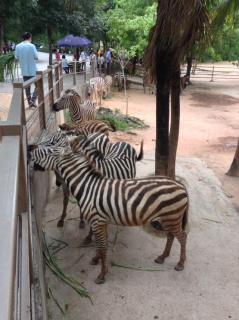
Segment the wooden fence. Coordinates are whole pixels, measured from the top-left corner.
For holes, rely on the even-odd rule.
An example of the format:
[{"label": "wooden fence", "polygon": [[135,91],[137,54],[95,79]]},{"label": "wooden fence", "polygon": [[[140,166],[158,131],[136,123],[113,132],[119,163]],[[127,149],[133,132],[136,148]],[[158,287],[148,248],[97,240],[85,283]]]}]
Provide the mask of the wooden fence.
[{"label": "wooden fence", "polygon": [[[47,183],[43,185],[41,180],[42,196],[35,197],[36,192],[34,178],[32,180],[27,162],[27,144],[36,141],[44,131],[48,131],[55,127],[57,122],[56,115],[51,112],[52,105],[63,89],[63,80],[61,63],[48,67],[46,71],[38,72],[37,76],[24,83],[20,82],[13,83],[13,95],[7,121],[0,121],[0,175],[1,179],[0,190],[0,241],[1,245],[0,256],[0,320],[21,319],[47,319],[42,258],[41,241],[41,218],[42,208],[46,202],[48,190]],[[36,85],[38,93],[38,107],[33,111],[26,112],[26,99],[24,99],[24,89],[30,85]]]}]

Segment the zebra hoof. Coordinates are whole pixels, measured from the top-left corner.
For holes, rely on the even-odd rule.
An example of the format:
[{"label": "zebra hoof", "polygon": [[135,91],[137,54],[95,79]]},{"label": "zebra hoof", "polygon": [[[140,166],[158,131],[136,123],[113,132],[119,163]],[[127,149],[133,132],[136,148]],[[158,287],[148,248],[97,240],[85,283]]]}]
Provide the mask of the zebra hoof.
[{"label": "zebra hoof", "polygon": [[154,263],[163,264],[164,263],[165,257],[161,256],[157,256],[159,257],[154,260],[156,262]]},{"label": "zebra hoof", "polygon": [[57,224],[57,227],[63,227],[64,225],[64,220],[59,220]]},{"label": "zebra hoof", "polygon": [[85,221],[81,220],[79,224],[79,228],[82,229],[86,228],[85,227]]},{"label": "zebra hoof", "polygon": [[92,241],[92,239],[88,237],[86,237],[82,243],[82,244],[86,246],[90,244]]},{"label": "zebra hoof", "polygon": [[184,264],[179,262],[175,267],[175,270],[178,271],[182,271],[184,268]]},{"label": "zebra hoof", "polygon": [[95,281],[96,284],[101,284],[105,283],[105,278],[100,275],[100,276],[97,277]]},{"label": "zebra hoof", "polygon": [[99,258],[97,257],[93,257],[90,262],[91,265],[97,265],[99,260]]}]

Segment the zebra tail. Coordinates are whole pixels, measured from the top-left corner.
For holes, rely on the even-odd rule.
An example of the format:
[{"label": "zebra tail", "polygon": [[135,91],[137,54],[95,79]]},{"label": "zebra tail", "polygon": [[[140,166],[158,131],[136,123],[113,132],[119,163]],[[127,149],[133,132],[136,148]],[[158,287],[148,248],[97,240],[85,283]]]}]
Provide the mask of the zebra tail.
[{"label": "zebra tail", "polygon": [[141,161],[143,158],[144,157],[144,153],[143,148],[144,140],[142,140],[141,143],[140,149],[140,153],[138,155],[136,159],[136,161]]},{"label": "zebra tail", "polygon": [[189,203],[189,199],[187,190],[185,188],[187,195],[187,197],[188,201],[187,206],[184,213],[182,221],[182,229],[187,233],[189,233],[190,229],[189,219],[188,219]]}]

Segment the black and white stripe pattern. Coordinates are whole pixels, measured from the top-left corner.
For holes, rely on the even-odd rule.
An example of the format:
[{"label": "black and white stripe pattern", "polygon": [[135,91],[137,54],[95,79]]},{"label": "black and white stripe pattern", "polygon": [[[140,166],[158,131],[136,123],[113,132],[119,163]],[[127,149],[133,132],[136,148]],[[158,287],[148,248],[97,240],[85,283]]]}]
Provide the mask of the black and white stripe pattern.
[{"label": "black and white stripe pattern", "polygon": [[77,91],[73,89],[69,89],[65,91],[65,92],[56,102],[53,106],[54,111],[59,111],[65,109],[69,109],[71,120],[73,124],[81,121],[85,121],[94,120],[96,116],[96,105],[89,100],[82,101],[81,97]]},{"label": "black and white stripe pattern", "polygon": [[77,200],[86,220],[90,223],[93,232],[96,238],[97,249],[96,256],[91,260],[94,265],[101,259],[101,271],[95,283],[104,283],[107,270],[107,225],[110,223],[123,226],[143,226],[149,224],[156,230],[163,231],[167,234],[167,243],[163,253],[154,261],[158,263],[163,263],[165,258],[169,255],[175,236],[181,245],[180,259],[175,268],[178,271],[183,269],[186,256],[186,239],[187,235],[184,229],[187,218],[188,198],[185,187],[180,183],[167,177],[157,176],[138,179],[117,180],[104,178],[90,166],[89,161],[85,159],[66,151],[62,152],[62,148],[47,148],[34,151],[32,157],[34,162],[46,169],[51,169],[51,166],[56,167],[71,192]]},{"label": "black and white stripe pattern", "polygon": [[136,161],[142,160],[143,156],[143,142],[141,142],[141,147],[138,157],[136,151],[129,143],[125,142],[110,143],[109,139],[106,135],[99,133],[95,133],[86,137],[80,136],[71,141],[72,150],[75,152],[81,152],[94,164],[96,169],[100,171],[105,177],[117,179],[123,179],[134,178],[136,174]]},{"label": "black and white stripe pattern", "polygon": [[105,98],[110,92],[110,91],[112,84],[112,77],[107,75],[105,78],[101,77],[95,77],[90,79],[89,84],[89,89],[88,94],[90,95],[91,99],[96,101],[97,105],[99,100],[99,104],[100,106],[102,98]]},{"label": "black and white stripe pattern", "polygon": [[124,86],[124,76],[123,72],[116,72],[114,75],[114,84],[117,88],[118,86],[118,91],[122,91]]}]

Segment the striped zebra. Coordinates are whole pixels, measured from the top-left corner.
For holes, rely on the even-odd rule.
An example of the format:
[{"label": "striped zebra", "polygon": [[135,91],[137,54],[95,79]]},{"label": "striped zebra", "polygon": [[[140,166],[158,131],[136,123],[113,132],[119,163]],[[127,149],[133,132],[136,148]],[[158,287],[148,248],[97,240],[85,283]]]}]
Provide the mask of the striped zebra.
[{"label": "striped zebra", "polygon": [[90,160],[94,164],[96,169],[100,171],[103,175],[109,178],[119,179],[123,179],[134,178],[136,174],[136,161],[141,161],[143,158],[143,140],[141,143],[140,151],[138,156],[135,149],[128,143],[123,141],[114,143],[110,143],[109,138],[105,135],[101,133],[95,133],[85,137],[81,135],[75,138],[70,141],[71,147],[74,153],[80,152],[84,154],[86,158]]},{"label": "striped zebra", "polygon": [[69,108],[72,123],[73,124],[69,125],[65,123],[58,126],[60,129],[65,131],[74,130],[78,134],[83,134],[87,135],[94,132],[100,132],[108,135],[110,131],[116,131],[115,127],[111,124],[111,128],[104,122],[99,120],[95,120],[95,104],[90,101],[91,100],[82,101],[80,95],[73,89],[68,89],[63,96],[59,98],[53,106],[53,111],[59,111],[64,109]]},{"label": "striped zebra", "polygon": [[[100,171],[105,177],[117,179],[123,179],[134,178],[136,174],[136,162],[143,160],[143,140],[141,143],[140,151],[138,156],[136,151],[129,143],[125,142],[110,143],[108,137],[100,133],[96,133],[92,134],[87,137],[83,136],[82,135],[69,140],[67,135],[62,135],[62,141],[60,141],[60,136],[57,132],[56,137],[52,136],[44,140],[45,145],[41,144],[44,147],[52,146],[57,147],[58,146],[65,147],[69,145],[69,141],[73,152],[78,153],[80,152],[94,164],[96,169]],[[63,211],[60,219],[57,225],[59,227],[63,227],[67,209],[68,203],[69,192],[65,192],[64,184],[61,178],[57,172],[55,172],[56,176],[56,185],[59,186],[62,184],[64,197],[63,198]],[[81,213],[80,228],[84,228],[84,221]],[[90,233],[85,242],[90,242],[92,234]],[[55,142],[57,136],[57,144],[54,146],[54,140]]]},{"label": "striped zebra", "polygon": [[40,167],[50,170],[52,165],[56,167],[71,192],[77,200],[86,221],[88,221],[95,236],[97,248],[96,255],[92,260],[92,264],[97,264],[101,259],[101,271],[95,281],[98,285],[105,281],[105,276],[108,270],[107,263],[107,226],[110,223],[122,226],[144,226],[149,225],[161,234],[164,231],[167,235],[167,242],[162,255],[158,256],[154,262],[162,264],[170,252],[175,237],[180,242],[180,258],[175,268],[178,271],[183,270],[186,257],[186,241],[187,235],[185,228],[187,223],[188,201],[188,196],[185,187],[180,183],[167,177],[159,176],[135,179],[119,180],[105,178],[97,171],[92,167],[90,162],[83,157],[61,148],[45,148],[36,150],[32,154],[32,160]]},{"label": "striped zebra", "polygon": [[94,120],[96,117],[96,104],[93,103],[89,100],[82,101],[81,97],[77,91],[73,89],[67,89],[64,94],[54,103],[53,108],[54,111],[58,111],[66,109],[69,109],[69,111],[72,123],[77,123],[80,121],[85,121]]},{"label": "striped zebra", "polygon": [[98,106],[98,99],[100,100],[99,103],[100,107],[101,105],[102,98],[104,98],[110,93],[110,89],[113,81],[112,82],[112,77],[107,75],[105,78],[101,77],[95,77],[90,79],[89,83],[88,94],[91,98],[91,99],[96,101],[96,102]]},{"label": "striped zebra", "polygon": [[118,86],[118,91],[122,91],[124,87],[124,76],[123,72],[116,72],[114,75],[114,84],[117,88]]}]

